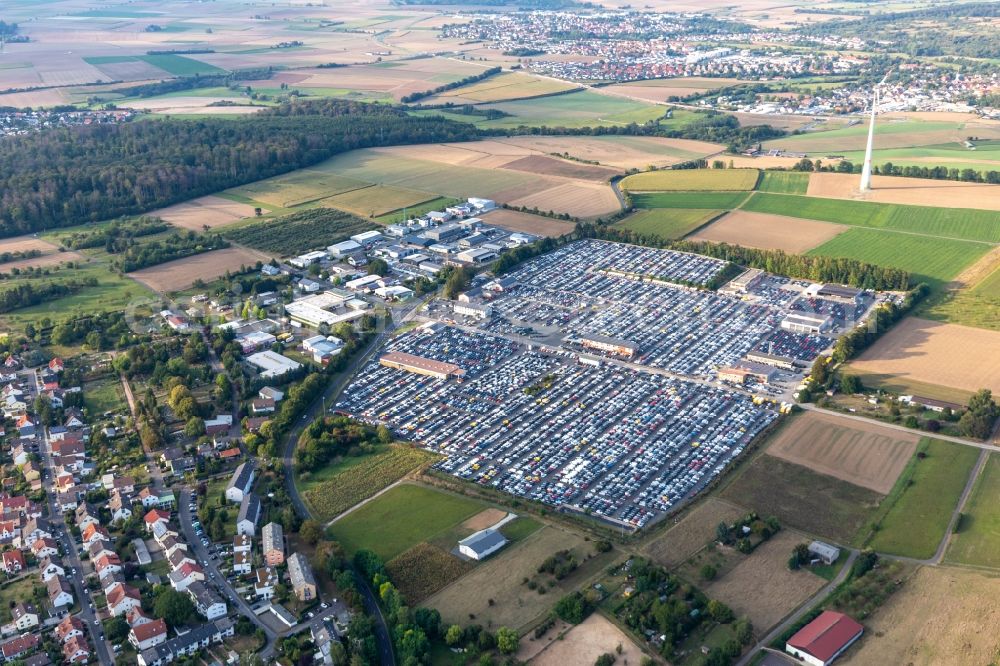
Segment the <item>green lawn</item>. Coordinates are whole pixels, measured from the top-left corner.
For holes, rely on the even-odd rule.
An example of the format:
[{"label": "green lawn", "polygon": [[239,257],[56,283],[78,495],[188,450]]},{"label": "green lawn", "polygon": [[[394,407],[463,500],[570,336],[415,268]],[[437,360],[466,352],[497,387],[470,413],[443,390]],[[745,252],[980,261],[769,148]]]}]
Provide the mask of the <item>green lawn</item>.
[{"label": "green lawn", "polygon": [[226,70],[217,67],[188,57],[174,54],[163,54],[161,55],[152,55],[138,56],[138,58],[171,74],[178,76],[191,76],[205,74],[224,74]]},{"label": "green lawn", "polygon": [[332,525],[329,531],[331,537],[341,543],[350,552],[362,549],[370,549],[386,561],[443,531],[450,529],[485,508],[481,502],[422,486],[405,484],[395,487]]},{"label": "green lawn", "polygon": [[1000,568],[1000,456],[994,453],[989,457],[974,487],[963,512],[956,535],[952,539],[946,558],[948,562],[996,568]]},{"label": "green lawn", "polygon": [[739,207],[748,196],[746,192],[652,192],[632,194],[633,205],[640,209],[670,208],[693,209],[732,210]]},{"label": "green lawn", "polygon": [[810,174],[801,172],[764,171],[763,176],[757,187],[758,191],[789,194],[806,194],[809,182]]},{"label": "green lawn", "polygon": [[32,600],[34,587],[37,579],[37,572],[28,575],[15,582],[0,585],[0,622],[5,623],[10,622],[12,618],[11,613],[11,606],[18,602],[28,602]]},{"label": "green lawn", "polygon": [[776,214],[870,228],[903,231],[944,238],[971,240],[992,243],[1000,243],[1000,212],[970,209],[936,208],[932,207],[874,203],[846,200],[783,195],[770,193],[757,193],[744,204],[743,209],[756,212]]},{"label": "green lawn", "polygon": [[120,382],[116,376],[92,382],[86,382],[83,387],[84,405],[93,418],[109,411],[116,411],[120,409],[124,409],[127,405]]},{"label": "green lawn", "polygon": [[[878,551],[903,556],[924,559],[932,557],[945,534],[952,514],[979,455],[979,449],[929,438],[922,438],[914,461],[901,475],[880,508],[881,518],[877,520],[878,529],[866,544]],[[920,452],[926,453],[926,458],[920,459]]]},{"label": "green lawn", "polygon": [[939,295],[927,301],[926,305],[921,308],[919,316],[930,319],[981,328],[1000,331],[1000,267],[984,280],[974,286],[956,291],[943,292]]},{"label": "green lawn", "polygon": [[619,222],[616,226],[638,233],[653,235],[669,240],[681,238],[702,226],[722,212],[718,210],[696,209],[659,208],[655,209],[638,211]]},{"label": "green lawn", "polygon": [[924,281],[935,288],[954,278],[967,266],[985,254],[992,246],[987,244],[969,241],[937,239],[932,237],[860,228],[852,228],[810,251],[810,255],[848,258],[883,266],[902,269],[912,273],[916,281]]},{"label": "green lawn", "polygon": [[513,542],[522,540],[539,529],[543,526],[537,521],[531,518],[520,516],[500,528],[501,533],[508,539]]}]

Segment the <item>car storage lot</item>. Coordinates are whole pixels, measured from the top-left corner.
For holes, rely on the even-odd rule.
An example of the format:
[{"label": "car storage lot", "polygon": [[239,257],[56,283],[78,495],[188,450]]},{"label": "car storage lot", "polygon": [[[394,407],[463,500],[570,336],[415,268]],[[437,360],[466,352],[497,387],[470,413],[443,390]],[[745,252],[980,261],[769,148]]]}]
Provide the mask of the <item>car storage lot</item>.
[{"label": "car storage lot", "polygon": [[755,405],[747,396],[711,386],[615,366],[598,367],[576,363],[569,352],[541,353],[505,338],[448,327],[433,333],[424,329],[400,336],[389,345],[390,351],[401,351],[456,364],[466,370],[465,382],[445,381],[384,367],[374,358],[358,376],[335,407],[368,421],[386,423],[396,432],[448,457],[437,467],[459,477],[555,506],[571,508],[637,528],[700,491],[726,467],[762,429],[778,417],[776,411]]}]

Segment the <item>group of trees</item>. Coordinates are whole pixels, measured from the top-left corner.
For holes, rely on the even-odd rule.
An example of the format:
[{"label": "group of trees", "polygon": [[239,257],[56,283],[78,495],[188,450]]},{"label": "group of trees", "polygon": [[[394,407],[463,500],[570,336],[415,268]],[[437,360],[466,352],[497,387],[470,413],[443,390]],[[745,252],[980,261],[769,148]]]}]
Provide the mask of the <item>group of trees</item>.
[{"label": "group of trees", "polygon": [[84,287],[97,285],[97,279],[92,278],[72,279],[59,283],[52,282],[39,284],[24,282],[14,287],[0,291],[0,313],[6,313],[18,309],[69,296]]},{"label": "group of trees", "polygon": [[339,456],[356,456],[372,452],[379,443],[385,444],[392,441],[392,435],[384,425],[378,429],[345,416],[328,416],[316,419],[300,435],[295,452],[295,464],[298,469],[317,469]]},{"label": "group of trees", "polygon": [[475,138],[479,132],[471,125],[436,117],[412,118],[400,109],[385,105],[326,99],[288,103],[242,119],[162,120],[58,128],[5,138],[0,144],[0,235],[7,236],[138,213],[304,167],[351,149],[385,145],[458,141]]},{"label": "group of trees", "polygon": [[[887,161],[884,165],[873,165],[873,173],[877,175],[884,175],[939,180],[1000,184],[1000,171],[992,170],[983,172],[970,168],[959,169],[940,166],[896,165]],[[792,167],[792,171],[819,172],[860,173],[863,165],[844,160],[834,164],[825,165],[818,159],[814,161],[808,158],[803,158]]]},{"label": "group of trees", "polygon": [[107,225],[94,229],[75,232],[61,239],[62,244],[73,250],[102,247],[109,253],[118,253],[124,251],[134,238],[161,233],[174,228],[159,217],[141,216],[137,218],[117,220]]},{"label": "group of trees", "polygon": [[199,234],[193,231],[186,231],[172,234],[163,239],[140,244],[136,244],[132,239],[124,240],[125,246],[112,263],[119,270],[125,273],[210,251],[227,247],[229,243],[217,234]]},{"label": "group of trees", "polygon": [[497,66],[485,70],[479,74],[469,76],[450,83],[441,85],[429,90],[414,92],[401,98],[401,102],[406,103],[416,102],[422,99],[467,85],[481,81],[500,73],[503,67]]},{"label": "group of trees", "polygon": [[981,439],[987,439],[991,434],[995,424],[1000,415],[1000,410],[989,389],[981,389],[970,398],[966,410],[959,419],[959,428],[964,435]]}]

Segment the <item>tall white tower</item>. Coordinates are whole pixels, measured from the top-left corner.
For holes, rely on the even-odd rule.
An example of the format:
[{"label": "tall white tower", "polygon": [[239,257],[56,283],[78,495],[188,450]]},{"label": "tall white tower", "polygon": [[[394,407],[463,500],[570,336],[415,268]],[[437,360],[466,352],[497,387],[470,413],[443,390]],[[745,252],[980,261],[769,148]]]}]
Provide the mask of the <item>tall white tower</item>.
[{"label": "tall white tower", "polygon": [[871,109],[870,124],[868,133],[866,149],[861,178],[860,185],[860,191],[865,192],[871,190],[872,153],[876,115],[879,102],[879,89],[885,82],[891,72],[891,69],[875,87]]},{"label": "tall white tower", "polygon": [[872,102],[871,114],[865,155],[860,183],[860,191],[865,192],[871,190],[872,154],[877,104],[878,106],[879,88],[876,85]]}]

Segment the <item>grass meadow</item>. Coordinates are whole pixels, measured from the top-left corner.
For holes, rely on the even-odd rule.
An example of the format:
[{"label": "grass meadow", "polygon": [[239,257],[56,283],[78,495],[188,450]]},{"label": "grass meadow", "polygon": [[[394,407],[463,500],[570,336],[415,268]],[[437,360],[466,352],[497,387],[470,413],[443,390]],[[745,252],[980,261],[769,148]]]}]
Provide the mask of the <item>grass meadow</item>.
[{"label": "grass meadow", "polygon": [[807,192],[810,174],[801,172],[764,171],[760,182],[757,187],[757,191],[790,194],[803,195]]},{"label": "grass meadow", "polygon": [[876,528],[867,545],[878,551],[902,556],[925,559],[933,556],[947,529],[953,512],[979,455],[979,449],[927,438],[923,438],[912,463],[900,476],[895,486],[881,506],[874,524]]},{"label": "grass meadow", "polygon": [[616,226],[642,234],[651,234],[669,240],[682,238],[702,226],[722,212],[718,210],[661,208],[636,212],[619,222]]},{"label": "grass meadow", "polygon": [[995,568],[1000,568],[1000,456],[993,452],[989,457],[970,495],[956,531],[946,555],[946,560],[954,563]]}]

